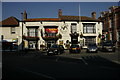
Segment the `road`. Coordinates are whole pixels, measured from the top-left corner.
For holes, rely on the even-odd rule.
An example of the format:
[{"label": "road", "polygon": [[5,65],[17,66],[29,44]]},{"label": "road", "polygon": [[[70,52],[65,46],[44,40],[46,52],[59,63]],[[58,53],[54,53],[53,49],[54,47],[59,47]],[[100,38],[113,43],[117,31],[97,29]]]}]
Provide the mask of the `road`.
[{"label": "road", "polygon": [[84,51],[79,54],[70,54],[66,51],[64,54],[53,56],[47,56],[46,53],[34,52],[30,52],[26,53],[22,52],[14,53],[3,53],[3,61],[2,65],[3,71],[2,76],[3,80],[16,79],[16,80],[19,79],[23,80],[26,79],[43,80],[45,79],[49,80],[53,80],[70,79],[76,80],[84,79],[88,80],[89,79],[100,79],[119,80],[120,64],[114,61],[119,59],[111,59],[111,57],[118,57],[117,51],[116,53],[107,53],[107,54],[103,52],[96,53],[92,53],[88,54],[84,52]]}]

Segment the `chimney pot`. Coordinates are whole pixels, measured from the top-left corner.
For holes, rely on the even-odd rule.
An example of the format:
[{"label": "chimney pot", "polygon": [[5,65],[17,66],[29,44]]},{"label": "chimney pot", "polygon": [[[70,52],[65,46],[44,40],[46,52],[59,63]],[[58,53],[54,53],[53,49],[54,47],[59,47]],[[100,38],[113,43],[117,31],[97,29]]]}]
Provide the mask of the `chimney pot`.
[{"label": "chimney pot", "polygon": [[24,21],[26,18],[27,20],[27,15],[26,11],[24,11],[23,16]]},{"label": "chimney pot", "polygon": [[58,17],[62,16],[62,9],[59,9],[58,12]]},{"label": "chimney pot", "polygon": [[96,12],[92,12],[92,18],[95,19],[96,19]]}]

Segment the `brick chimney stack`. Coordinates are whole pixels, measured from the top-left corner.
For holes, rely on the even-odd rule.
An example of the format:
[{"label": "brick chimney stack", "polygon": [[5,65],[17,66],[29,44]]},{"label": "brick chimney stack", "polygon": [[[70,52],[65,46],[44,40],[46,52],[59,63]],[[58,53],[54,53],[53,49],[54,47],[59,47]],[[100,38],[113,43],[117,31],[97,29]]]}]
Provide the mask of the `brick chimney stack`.
[{"label": "brick chimney stack", "polygon": [[27,15],[26,11],[24,11],[23,16],[23,20],[27,19]]},{"label": "brick chimney stack", "polygon": [[58,12],[58,17],[62,16],[62,9],[59,9]]},{"label": "brick chimney stack", "polygon": [[92,12],[92,18],[95,19],[96,19],[96,12]]}]

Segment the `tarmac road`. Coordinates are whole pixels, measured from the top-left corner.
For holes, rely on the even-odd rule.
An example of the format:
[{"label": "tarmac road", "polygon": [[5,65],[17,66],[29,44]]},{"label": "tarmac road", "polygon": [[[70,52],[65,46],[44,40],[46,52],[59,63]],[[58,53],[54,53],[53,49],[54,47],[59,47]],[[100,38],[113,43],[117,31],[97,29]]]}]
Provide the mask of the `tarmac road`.
[{"label": "tarmac road", "polygon": [[[27,53],[22,53],[18,52],[20,53],[4,53],[3,56],[3,76],[3,80],[15,79],[16,80],[20,79],[22,80],[26,79],[33,80],[45,80],[43,79],[52,80],[70,79],[74,80],[79,79],[77,80],[83,79],[88,80],[95,79],[100,80],[104,79],[115,80],[119,80],[120,64],[115,63],[111,61],[108,59],[102,57],[98,55],[92,54],[86,54],[88,55],[82,54],[82,56],[78,58],[78,55],[81,55],[79,54],[72,54],[66,57],[67,53],[60,55],[55,56],[51,56],[43,55],[42,53],[36,52]],[[77,55],[77,58],[69,56],[74,56]]]}]

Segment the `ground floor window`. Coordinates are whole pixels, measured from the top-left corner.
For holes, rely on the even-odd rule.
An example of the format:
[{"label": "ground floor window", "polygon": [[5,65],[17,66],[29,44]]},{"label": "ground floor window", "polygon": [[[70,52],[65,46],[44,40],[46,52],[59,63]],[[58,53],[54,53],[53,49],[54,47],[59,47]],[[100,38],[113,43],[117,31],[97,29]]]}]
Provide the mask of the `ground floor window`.
[{"label": "ground floor window", "polygon": [[96,37],[85,37],[85,45],[87,45],[89,43],[96,43]]},{"label": "ground floor window", "polygon": [[37,49],[38,45],[37,41],[28,41],[29,50],[30,49]]},{"label": "ground floor window", "polygon": [[52,41],[47,41],[47,48],[49,48],[54,44],[57,42],[50,40]]}]

